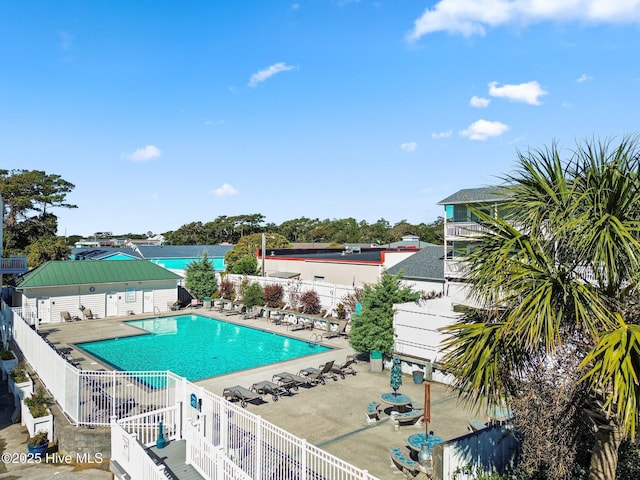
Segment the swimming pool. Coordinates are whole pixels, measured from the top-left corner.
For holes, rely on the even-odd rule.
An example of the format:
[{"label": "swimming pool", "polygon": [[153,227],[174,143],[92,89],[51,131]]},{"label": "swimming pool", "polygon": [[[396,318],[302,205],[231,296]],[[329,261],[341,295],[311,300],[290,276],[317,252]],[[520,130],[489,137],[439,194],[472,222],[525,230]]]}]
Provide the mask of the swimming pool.
[{"label": "swimming pool", "polygon": [[189,314],[169,317],[130,321],[126,323],[150,333],[129,337],[75,344],[91,355],[119,370],[128,371],[167,370],[193,381],[293,359],[330,350],[330,348],[313,343],[203,316]]}]

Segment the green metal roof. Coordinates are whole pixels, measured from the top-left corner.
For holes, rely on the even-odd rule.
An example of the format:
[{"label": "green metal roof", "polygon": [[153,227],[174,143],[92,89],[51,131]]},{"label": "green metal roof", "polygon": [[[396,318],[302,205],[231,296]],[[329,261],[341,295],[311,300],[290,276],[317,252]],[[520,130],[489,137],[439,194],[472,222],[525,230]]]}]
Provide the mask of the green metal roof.
[{"label": "green metal roof", "polygon": [[471,204],[491,202],[504,202],[510,199],[508,191],[504,187],[496,186],[492,186],[488,187],[462,189],[437,203],[440,205],[463,204]]},{"label": "green metal roof", "polygon": [[81,261],[51,261],[26,274],[18,283],[17,288],[22,289],[40,287],[130,282],[135,281],[178,280],[180,276],[146,260],[122,260],[109,262]]}]

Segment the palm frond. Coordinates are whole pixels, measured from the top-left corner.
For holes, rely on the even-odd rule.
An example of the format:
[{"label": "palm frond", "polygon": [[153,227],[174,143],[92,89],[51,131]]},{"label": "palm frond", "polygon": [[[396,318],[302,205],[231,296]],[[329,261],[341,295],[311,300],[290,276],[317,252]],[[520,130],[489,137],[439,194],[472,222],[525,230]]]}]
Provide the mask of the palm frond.
[{"label": "palm frond", "polygon": [[584,359],[580,367],[586,372],[582,379],[590,384],[593,390],[601,393],[605,399],[603,407],[606,413],[615,416],[625,432],[634,438],[638,425],[638,410],[640,395],[640,325],[628,325],[620,320],[620,326],[616,329],[606,333]]}]

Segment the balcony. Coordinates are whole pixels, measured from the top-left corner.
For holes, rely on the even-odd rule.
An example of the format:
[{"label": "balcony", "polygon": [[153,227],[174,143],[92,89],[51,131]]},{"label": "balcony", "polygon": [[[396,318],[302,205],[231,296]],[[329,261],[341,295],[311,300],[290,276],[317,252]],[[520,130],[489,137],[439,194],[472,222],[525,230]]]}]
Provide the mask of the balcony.
[{"label": "balcony", "polygon": [[0,274],[20,274],[24,273],[28,271],[27,264],[27,256],[22,256],[18,257],[0,258]]},{"label": "balcony", "polygon": [[455,237],[466,238],[475,236],[480,233],[488,232],[489,230],[481,225],[475,222],[446,222],[446,237],[450,240]]},{"label": "balcony", "polygon": [[467,268],[466,262],[458,259],[446,259],[444,263],[444,274],[446,278],[462,279],[466,276]]}]

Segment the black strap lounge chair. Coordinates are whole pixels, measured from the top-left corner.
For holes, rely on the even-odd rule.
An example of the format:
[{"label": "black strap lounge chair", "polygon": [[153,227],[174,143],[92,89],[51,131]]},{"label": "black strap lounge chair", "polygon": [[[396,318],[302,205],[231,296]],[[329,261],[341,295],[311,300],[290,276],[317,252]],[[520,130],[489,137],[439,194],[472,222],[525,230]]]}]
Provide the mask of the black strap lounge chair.
[{"label": "black strap lounge chair", "polygon": [[302,318],[298,318],[296,323],[292,323],[287,326],[287,330],[288,329],[292,331],[303,330],[314,330],[314,322],[312,319]]},{"label": "black strap lounge chair", "polygon": [[258,382],[252,385],[250,389],[252,391],[264,395],[271,395],[274,402],[277,402],[282,395],[291,395],[291,390],[293,386],[286,384],[278,384],[271,381],[266,380],[264,381]]},{"label": "black strap lounge chair", "polygon": [[242,386],[237,385],[235,386],[225,388],[223,392],[223,396],[226,400],[231,401],[240,401],[242,407],[245,408],[248,402],[250,402],[258,400],[262,400],[262,395],[258,393],[252,391]]},{"label": "black strap lounge chair", "polygon": [[326,379],[331,378],[335,381],[337,381],[337,375],[331,371],[331,370],[335,362],[334,360],[327,362],[323,365],[321,365],[317,368],[310,367],[305,369],[300,370],[299,375],[301,376],[305,376],[310,379],[316,383],[326,384]]},{"label": "black strap lounge chair", "polygon": [[282,372],[274,375],[273,374],[272,381],[281,385],[286,385],[290,388],[295,391],[301,386],[305,386],[309,387],[315,385],[309,378],[287,372]]},{"label": "black strap lounge chair", "polygon": [[358,363],[354,355],[349,355],[343,364],[339,366],[335,365],[331,368],[331,372],[341,376],[343,380],[347,374],[356,375],[356,370],[351,366]]},{"label": "black strap lounge chair", "polygon": [[349,321],[345,320],[340,320],[337,329],[334,331],[327,332],[322,334],[322,338],[325,339],[331,338],[340,337],[342,336],[347,337],[346,331],[346,327]]}]

